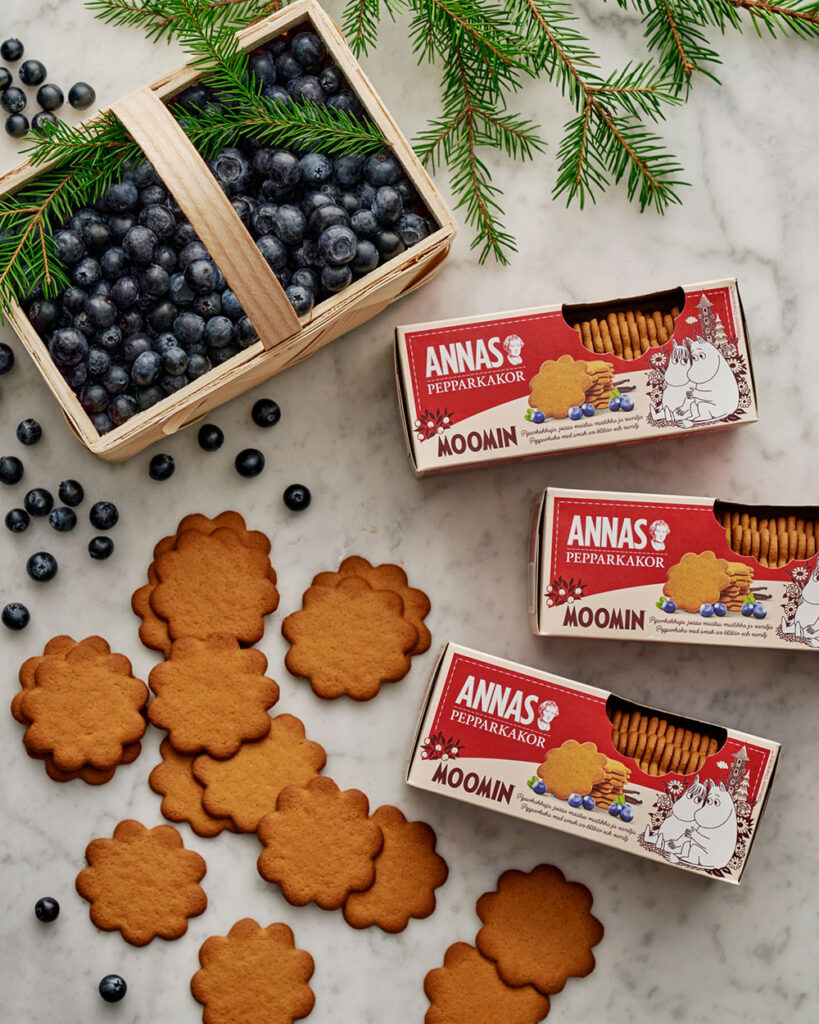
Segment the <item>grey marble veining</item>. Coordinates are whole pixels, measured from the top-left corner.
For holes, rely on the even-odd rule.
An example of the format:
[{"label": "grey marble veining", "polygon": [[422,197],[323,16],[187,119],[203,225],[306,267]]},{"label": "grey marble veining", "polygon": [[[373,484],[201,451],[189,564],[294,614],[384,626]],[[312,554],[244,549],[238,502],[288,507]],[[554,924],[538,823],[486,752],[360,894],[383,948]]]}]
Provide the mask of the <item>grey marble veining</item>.
[{"label": "grey marble veining", "polygon": [[[5,703],[15,691],[17,666],[55,633],[102,634],[146,676],[157,659],[138,643],[129,595],[142,582],[154,542],[188,512],[235,508],[270,535],[283,598],[261,645],[283,690],[276,710],[294,712],[328,751],[328,774],[433,824],[452,872],[432,917],[395,936],[350,930],[339,913],[292,907],[255,872],[258,841],[251,835],[202,840],[180,825],[186,843],[206,856],[208,909],[179,941],[137,949],[93,927],[73,885],[87,842],[131,815],[152,826],[163,820],[146,776],[157,759],[158,733],[149,730],[141,757],[104,787],[53,784],[21,748],[19,725],[0,713],[0,955],[4,1020],[10,1024],[195,1023],[202,1013],[187,991],[200,943],[248,914],[261,922],[286,921],[316,960],[314,1024],[420,1023],[427,1007],[421,981],[454,940],[472,941],[479,924],[473,905],[503,869],[552,862],[591,887],[606,933],[594,973],[553,998],[554,1021],[735,1021],[744,1024],[807,1024],[817,1017],[817,821],[814,805],[819,662],[809,654],[532,638],[527,627],[525,559],[530,502],[544,484],[712,494],[752,501],[817,501],[816,307],[819,125],[814,113],[819,77],[816,43],[759,39],[748,32],[722,40],[724,88],[703,80],[662,129],[694,185],[665,218],[639,213],[616,190],[582,213],[548,199],[566,104],[546,82],[527,85],[520,107],[544,124],[550,150],[534,164],[513,167],[489,154],[487,163],[507,190],[507,222],[521,246],[510,268],[478,265],[465,230],[438,280],[307,361],[213,414],[228,438],[221,452],[205,456],[189,431],[161,446],[177,459],[177,474],[165,485],[147,480],[148,452],[118,467],[95,461],[72,437],[44,384],[7,329],[0,331],[19,356],[13,375],[0,380],[0,447],[26,462],[25,483],[3,491],[3,514],[31,486],[80,478],[88,494],[75,534],[57,535],[41,522],[22,535],[0,534],[0,604],[21,598],[34,616],[26,632],[1,636]],[[781,764],[741,888],[736,889],[408,788],[403,783],[404,760],[436,644],[449,638],[664,706],[776,739],[784,744]],[[417,481],[408,471],[393,393],[390,344],[394,324],[558,301],[589,300],[736,274],[745,303],[759,395],[760,423],[740,430]],[[408,677],[366,704],[321,701],[284,670],[280,619],[295,608],[312,576],[351,553],[400,562],[432,598],[433,651],[416,660]],[[179,51],[91,21],[79,0],[5,0],[0,10],[0,39],[16,33],[65,89],[78,78],[94,83],[103,105],[179,62]],[[401,23],[387,26],[365,68],[409,136],[437,109],[435,70],[417,70]],[[612,5],[585,4],[584,23],[611,64],[643,55],[638,22]],[[88,502],[106,496],[122,510],[113,560],[95,564],[86,555]],[[25,577],[25,557],[46,547],[61,563],[57,580],[40,588]],[[268,469],[253,482],[235,476],[231,457],[250,443],[266,451]],[[252,427],[248,408],[262,394],[278,399],[284,418],[269,434]],[[99,977],[114,970],[126,976],[130,992],[116,1008],[102,1003],[95,989]],[[311,486],[315,503],[301,516],[285,511],[280,492],[295,479]],[[29,414],[41,420],[46,435],[37,449],[23,450],[14,439],[14,425]],[[60,899],[63,912],[54,926],[39,925],[31,909],[47,893]],[[18,145],[2,137],[0,170],[18,162]]]}]

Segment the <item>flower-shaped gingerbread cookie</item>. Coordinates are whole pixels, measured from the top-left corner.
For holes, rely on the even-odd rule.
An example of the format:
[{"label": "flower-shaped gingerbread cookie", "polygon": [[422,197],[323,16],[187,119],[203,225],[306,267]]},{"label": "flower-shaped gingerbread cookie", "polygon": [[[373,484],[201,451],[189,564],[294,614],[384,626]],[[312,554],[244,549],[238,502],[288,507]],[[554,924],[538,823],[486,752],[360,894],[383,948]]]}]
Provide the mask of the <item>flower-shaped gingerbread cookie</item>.
[{"label": "flower-shaped gingerbread cookie", "polygon": [[332,699],[346,694],[356,700],[369,700],[377,694],[382,683],[403,678],[410,669],[410,653],[417,644],[419,632],[404,617],[403,600],[395,592],[374,590],[363,578],[351,576],[340,581],[337,586],[311,586],[304,595],[302,609],[284,619],[282,632],[291,645],[284,661],[288,669],[295,676],[309,679],[314,692],[325,699]]},{"label": "flower-shaped gingerbread cookie", "polygon": [[592,384],[592,378],[587,371],[587,365],[583,360],[576,361],[568,353],[555,360],[546,360],[530,382],[529,404],[532,408],[541,410],[547,417],[566,418],[569,408],[583,404],[586,398],[586,393]]},{"label": "flower-shaped gingerbread cookie", "polygon": [[170,640],[193,636],[201,639],[218,632],[234,635],[242,644],[255,644],[264,634],[264,617],[276,609],[279,599],[278,591],[269,577],[270,562],[266,553],[258,547],[248,546],[230,529],[220,528],[207,535],[193,528],[179,535],[174,549],[161,552],[155,560],[158,583],[150,597],[150,604],[156,615],[167,622]]},{"label": "flower-shaped gingerbread cookie", "polygon": [[238,831],[254,832],[263,816],[274,810],[280,792],[288,786],[304,786],[320,773],[326,762],[326,753],[320,745],[306,738],[303,724],[297,717],[285,714],[272,719],[269,733],[262,740],[244,743],[233,756],[225,760],[201,754],[193,763],[193,775],[202,788],[202,803],[207,813],[218,818],[229,818]]},{"label": "flower-shaped gingerbread cookie", "polygon": [[530,985],[514,988],[504,983],[491,960],[486,959],[473,947],[461,941],[450,946],[445,953],[443,966],[429,972],[424,981],[424,991],[431,1004],[424,1018],[425,1024],[534,1024],[545,1018],[549,1010],[549,999]]},{"label": "flower-shaped gingerbread cookie", "polygon": [[685,554],[679,563],[669,568],[667,572],[667,582],[663,588],[663,594],[675,602],[677,606],[689,612],[698,612],[702,604],[718,602],[723,589],[729,585],[728,560],[717,558],[713,551],[708,550],[698,554],[691,552]]},{"label": "flower-shaped gingerbread cookie", "polygon": [[201,967],[191,979],[191,991],[195,999],[204,1005],[203,1021],[207,1024],[289,1024],[305,1017],[311,1012],[315,999],[308,983],[314,971],[314,960],[308,952],[296,948],[293,932],[286,924],[276,923],[263,928],[251,919],[247,918],[235,923],[226,937],[214,936],[207,939],[200,948],[199,956]]},{"label": "flower-shaped gingerbread cookie", "polygon": [[260,820],[257,833],[264,848],[257,861],[258,871],[267,881],[279,883],[286,900],[299,907],[315,901],[322,909],[337,909],[342,906],[350,893],[361,891],[372,885],[375,875],[374,860],[382,848],[383,836],[380,827],[368,817],[369,805],[366,795],[355,789],[343,791],[328,777],[316,777],[304,788],[290,786],[281,792],[275,810]]},{"label": "flower-shaped gingerbread cookie", "polygon": [[344,917],[353,928],[364,928],[375,925],[390,933],[397,933],[406,927],[410,918],[426,918],[435,910],[435,889],[446,881],[448,874],[446,862],[435,852],[436,836],[432,828],[424,822],[409,822],[398,808],[386,805],[376,809],[371,819],[381,828],[384,839],[383,847],[375,862],[375,881],[367,891],[350,894],[344,906]]},{"label": "flower-shaped gingerbread cookie", "polygon": [[[147,701],[148,691],[144,683],[133,676],[129,660],[121,654],[112,654],[107,643],[99,637],[92,637],[75,645],[60,655],[48,651],[34,663],[28,661],[21,670],[22,692],[12,709],[18,720],[28,724],[24,739],[25,748],[34,756],[47,756],[58,770],[68,773],[78,772],[88,766],[105,772],[122,763],[125,747],[130,747],[144,735],[145,721],[141,712]],[[33,686],[27,686],[33,666]]]},{"label": "flower-shaped gingerbread cookie", "polygon": [[152,790],[163,797],[161,811],[164,817],[171,821],[188,823],[196,834],[205,837],[214,837],[226,829],[233,830],[232,822],[228,819],[210,815],[203,806],[204,788],[193,775],[193,763],[195,755],[181,753],[175,750],[166,737],[159,746],[162,760],[151,772],[148,781]]},{"label": "flower-shaped gingerbread cookie", "polygon": [[133,819],[118,823],[111,839],[103,838],[93,840],[85,851],[89,866],[77,875],[76,888],[80,895],[91,903],[90,916],[95,926],[106,931],[119,930],[126,941],[137,946],[145,945],[157,936],[169,940],[179,938],[187,931],[187,918],[203,914],[208,901],[199,883],[207,871],[205,861],[198,853],[185,849],[179,832],[168,824],[149,829]]},{"label": "flower-shaped gingerbread cookie", "polygon": [[226,758],[236,753],[243,741],[261,739],[270,729],[270,718],[266,711],[278,700],[279,686],[263,674],[267,666],[267,658],[257,649],[242,649],[235,637],[215,633],[203,641],[192,637],[175,641],[168,660],[155,667],[148,678],[156,697],[148,707],[149,720],[156,726],[169,731],[172,745],[180,752],[195,753],[203,749],[214,756]]},{"label": "flower-shaped gingerbread cookie", "polygon": [[603,938],[603,927],[591,913],[592,896],[586,886],[568,881],[557,868],[541,864],[528,874],[513,870],[507,871],[498,879],[497,891],[484,894],[478,901],[476,911],[484,925],[476,936],[476,945],[483,955],[496,963],[499,975],[509,986],[531,985],[546,996],[562,991],[568,977],[583,977],[593,970],[595,962],[591,949]]},{"label": "flower-shaped gingerbread cookie", "polygon": [[559,799],[566,800],[573,793],[584,795],[591,793],[593,786],[605,780],[607,756],[599,751],[593,742],[580,743],[576,740],[570,738],[559,747],[549,750],[545,756],[543,764],[538,768],[538,774],[548,789]]}]

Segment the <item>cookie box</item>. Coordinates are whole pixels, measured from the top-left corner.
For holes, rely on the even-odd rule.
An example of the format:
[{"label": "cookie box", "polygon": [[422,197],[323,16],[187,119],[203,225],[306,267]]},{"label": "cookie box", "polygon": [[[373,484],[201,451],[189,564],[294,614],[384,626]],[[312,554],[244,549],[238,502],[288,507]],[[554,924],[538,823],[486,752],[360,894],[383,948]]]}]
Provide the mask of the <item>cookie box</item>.
[{"label": "cookie box", "polygon": [[602,303],[541,307],[500,314],[399,327],[396,332],[395,361],[400,409],[412,467],[420,475],[750,423],[758,418],[744,315],[736,280],[723,280]]},{"label": "cookie box", "polygon": [[682,497],[548,488],[536,504],[530,542],[530,615],[532,630],[538,635],[596,637],[815,651],[819,648],[819,506],[748,505],[706,497]]},{"label": "cookie box", "polygon": [[[255,327],[259,340],[196,380],[101,436],[51,359],[47,347],[19,306],[11,314],[10,323],[31,355],[78,437],[90,450],[106,460],[118,461],[133,455],[151,443],[200,419],[206,412],[315,352],[322,346],[380,313],[388,304],[434,277],[448,253],[455,231],[455,221],[397,125],[351,53],[335,23],[314,0],[298,0],[239,33],[242,46],[250,52],[284,32],[306,25],[319,34],[333,60],[341,69],[372,121],[380,128],[418,194],[420,204],[437,227],[428,237],[364,276],[333,297],[317,304],[309,314],[298,318],[279,283],[209,169],[180,128],[166,103],[201,77],[198,69],[188,64],[114,103],[111,109],[137,141],[215,261]],[[50,168],[25,164],[0,179],[0,195],[9,194]]]},{"label": "cookie box", "polygon": [[730,884],[739,884],[768,797],[779,754],[779,743],[630,702],[613,693],[449,643],[443,648],[428,684],[405,778],[412,786],[533,822]]}]

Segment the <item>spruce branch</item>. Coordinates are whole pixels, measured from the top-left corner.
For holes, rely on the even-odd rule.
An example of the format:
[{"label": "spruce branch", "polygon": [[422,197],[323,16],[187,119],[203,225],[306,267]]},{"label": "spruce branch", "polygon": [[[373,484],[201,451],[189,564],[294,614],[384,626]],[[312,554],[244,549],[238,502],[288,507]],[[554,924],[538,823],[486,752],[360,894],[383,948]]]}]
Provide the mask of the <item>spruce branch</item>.
[{"label": "spruce branch", "polygon": [[342,29],[354,54],[358,57],[369,52],[377,43],[378,32],[383,10],[394,22],[396,11],[404,6],[405,0],[347,0],[342,15]]},{"label": "spruce branch", "polygon": [[[86,6],[100,20],[111,25],[141,28],[149,40],[158,42],[165,38],[169,43],[179,32],[178,13],[170,9],[167,0],[87,0]],[[223,26],[236,31],[280,9],[287,0],[205,0],[196,5],[205,11],[215,13]]]},{"label": "spruce branch", "polygon": [[813,0],[803,4],[796,0],[785,0],[779,3],[771,3],[766,0],[721,0],[737,10],[747,12],[751,18],[753,25],[759,35],[764,26],[774,38],[778,32],[782,34],[792,33],[803,38],[819,35],[819,4]]}]

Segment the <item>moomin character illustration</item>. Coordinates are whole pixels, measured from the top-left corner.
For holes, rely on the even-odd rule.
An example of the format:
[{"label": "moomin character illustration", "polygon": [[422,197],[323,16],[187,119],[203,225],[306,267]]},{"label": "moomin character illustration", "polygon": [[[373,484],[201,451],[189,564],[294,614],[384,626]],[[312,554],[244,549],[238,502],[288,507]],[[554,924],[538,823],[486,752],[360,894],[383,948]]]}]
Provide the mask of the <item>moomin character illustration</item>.
[{"label": "moomin character illustration", "polygon": [[734,800],[721,781],[718,786],[711,780],[707,796],[694,816],[694,826],[686,830],[686,838],[679,856],[679,862],[708,869],[721,869],[728,864],[735,852],[737,840],[737,818]]},{"label": "moomin character illustration", "polygon": [[819,647],[819,561],[802,589],[793,618],[789,622],[784,615],[781,624],[781,633],[793,636],[812,648]]},{"label": "moomin character illustration", "polygon": [[664,377],[662,403],[657,407],[652,407],[650,411],[651,418],[669,421],[680,421],[690,410],[689,384],[690,354],[687,346],[673,341]]},{"label": "moomin character illustration", "polygon": [[701,784],[698,774],[690,785],[673,804],[668,815],[655,831],[651,831],[650,825],[647,825],[643,838],[646,843],[653,846],[669,860],[680,859],[677,855],[687,840],[687,832],[695,822],[695,815],[701,806],[706,794],[706,786]]},{"label": "moomin character illustration", "polygon": [[689,417],[692,422],[704,422],[723,418],[735,412],[739,404],[739,391],[736,379],[730,367],[721,352],[713,345],[702,338],[698,337],[690,341],[691,364],[688,372],[689,380],[692,384]]}]

